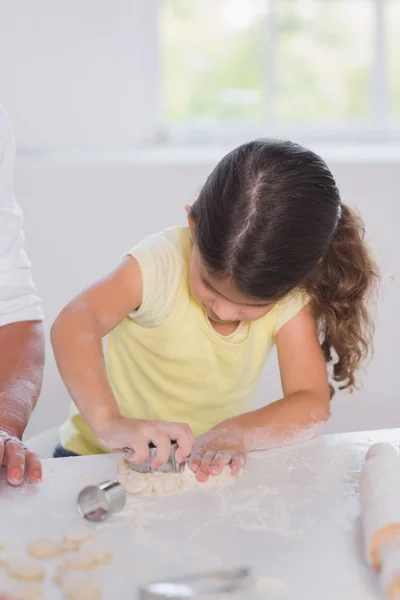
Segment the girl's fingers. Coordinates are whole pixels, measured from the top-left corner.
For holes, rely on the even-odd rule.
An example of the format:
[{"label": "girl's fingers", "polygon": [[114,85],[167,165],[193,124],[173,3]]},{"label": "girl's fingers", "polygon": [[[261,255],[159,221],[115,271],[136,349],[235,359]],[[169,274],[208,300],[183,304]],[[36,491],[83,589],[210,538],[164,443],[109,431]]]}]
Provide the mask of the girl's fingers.
[{"label": "girl's fingers", "polygon": [[176,459],[178,463],[183,462],[189,457],[192,451],[195,441],[194,436],[189,426],[185,424],[169,424],[168,428],[169,430],[165,432],[170,435],[170,438],[176,441],[178,447],[176,453]]},{"label": "girl's fingers", "polygon": [[200,466],[196,472],[196,474],[198,481],[203,482],[207,480],[210,474],[210,467],[216,455],[216,451],[208,451],[203,455],[202,460]]},{"label": "girl's fingers", "polygon": [[154,470],[163,465],[167,463],[170,455],[171,447],[171,441],[168,435],[162,433],[158,433],[153,435],[151,440],[156,447],[156,456],[151,460],[150,465]]},{"label": "girl's fingers", "polygon": [[133,449],[133,456],[130,451],[126,455],[127,459],[134,464],[140,464],[146,461],[149,457],[149,447],[147,442],[143,439],[137,437],[129,443],[129,448]]},{"label": "girl's fingers", "polygon": [[40,461],[37,455],[33,453],[26,449],[25,454],[25,469],[28,475],[28,477],[31,482],[35,482],[39,481],[42,477],[42,469]]},{"label": "girl's fingers", "polygon": [[232,458],[231,467],[231,472],[232,476],[239,476],[242,471],[245,465],[245,458],[241,455],[237,454]]},{"label": "girl's fingers", "polygon": [[222,471],[231,461],[231,455],[226,451],[219,451],[216,455],[211,465],[209,470],[210,474],[214,476],[219,475]]},{"label": "girl's fingers", "polygon": [[190,468],[193,472],[197,472],[200,466],[202,461],[203,453],[199,451],[195,454],[191,456],[188,463]]}]

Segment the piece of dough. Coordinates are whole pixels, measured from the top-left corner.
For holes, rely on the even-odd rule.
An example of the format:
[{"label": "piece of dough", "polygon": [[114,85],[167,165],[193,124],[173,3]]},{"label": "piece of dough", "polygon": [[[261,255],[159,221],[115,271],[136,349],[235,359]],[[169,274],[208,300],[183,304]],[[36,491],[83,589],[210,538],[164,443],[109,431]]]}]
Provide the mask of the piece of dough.
[{"label": "piece of dough", "polygon": [[67,584],[65,588],[65,600],[100,600],[101,596],[101,589],[100,584],[96,582],[88,579],[79,579]]},{"label": "piece of dough", "polygon": [[8,573],[15,579],[29,581],[34,581],[38,582],[43,581],[45,576],[45,572],[43,568],[36,562],[32,560],[28,559],[16,559],[8,562],[7,567]]},{"label": "piece of dough", "polygon": [[76,569],[90,570],[99,565],[104,564],[110,561],[113,555],[112,551],[100,543],[96,542],[89,542],[84,548],[80,550],[78,554],[70,558],[68,558],[66,562],[69,568]]},{"label": "piece of dough", "polygon": [[176,493],[190,489],[214,486],[235,481],[231,474],[230,466],[225,467],[221,474],[217,476],[210,476],[206,482],[201,483],[197,480],[196,476],[187,465],[182,473],[164,473],[160,472],[144,473],[139,473],[131,469],[123,458],[119,465],[119,474],[118,478],[120,482],[125,488],[128,493],[141,495],[164,494]]},{"label": "piece of dough", "polygon": [[58,585],[62,585],[69,568],[68,563],[68,561],[64,561],[58,565],[54,576],[52,580],[54,584]]},{"label": "piece of dough", "polygon": [[69,552],[73,552],[78,551],[81,546],[90,539],[93,538],[93,533],[89,530],[83,530],[79,531],[73,532],[63,537],[62,543],[62,547],[64,551]]},{"label": "piece of dough", "polygon": [[57,556],[61,553],[62,549],[60,545],[50,540],[40,539],[29,542],[27,546],[27,550],[28,554],[34,558],[43,559],[52,558]]},{"label": "piece of dough", "polygon": [[110,561],[113,555],[112,551],[97,543],[91,542],[84,549],[79,551],[79,553],[68,558],[58,565],[53,581],[56,585],[62,585],[67,574],[71,572],[71,570],[81,570],[88,571],[96,568],[97,567]]},{"label": "piece of dough", "polygon": [[21,600],[42,600],[43,596],[42,589],[40,585],[36,584],[32,584],[25,587],[24,587],[20,594]]}]

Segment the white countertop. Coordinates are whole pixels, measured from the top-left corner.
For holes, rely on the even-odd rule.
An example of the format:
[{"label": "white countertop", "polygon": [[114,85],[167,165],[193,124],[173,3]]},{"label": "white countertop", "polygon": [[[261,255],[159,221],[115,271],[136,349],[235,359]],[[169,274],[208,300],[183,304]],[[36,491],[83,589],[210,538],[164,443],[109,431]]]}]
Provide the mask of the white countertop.
[{"label": "white countertop", "polygon": [[[111,565],[89,575],[102,581],[105,599],[135,600],[138,585],[154,579],[240,565],[251,565],[259,582],[254,594],[255,600],[376,600],[382,598],[375,575],[364,562],[359,517],[358,478],[367,448],[376,441],[387,441],[400,446],[400,429],[327,436],[293,447],[250,455],[247,468],[241,479],[228,486],[196,490],[163,497],[130,497],[124,510],[103,524],[94,526],[98,539],[115,552]],[[38,485],[27,484],[19,489],[0,483],[0,539],[7,544],[1,555],[22,553],[28,541],[40,537],[56,538],[88,525],[76,513],[76,496],[83,486],[114,477],[119,456],[108,456],[43,460],[44,480]],[[57,588],[51,584],[50,577],[54,562],[49,562],[46,599],[56,600],[61,597]]]}]

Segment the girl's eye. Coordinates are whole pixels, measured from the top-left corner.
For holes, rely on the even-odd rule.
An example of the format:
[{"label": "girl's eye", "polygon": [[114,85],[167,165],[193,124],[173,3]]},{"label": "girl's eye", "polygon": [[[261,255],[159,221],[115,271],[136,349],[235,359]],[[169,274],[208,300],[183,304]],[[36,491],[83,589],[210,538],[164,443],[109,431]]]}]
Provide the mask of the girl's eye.
[{"label": "girl's eye", "polygon": [[203,285],[208,289],[212,291],[214,291],[212,287],[208,281],[206,280],[202,280]]}]

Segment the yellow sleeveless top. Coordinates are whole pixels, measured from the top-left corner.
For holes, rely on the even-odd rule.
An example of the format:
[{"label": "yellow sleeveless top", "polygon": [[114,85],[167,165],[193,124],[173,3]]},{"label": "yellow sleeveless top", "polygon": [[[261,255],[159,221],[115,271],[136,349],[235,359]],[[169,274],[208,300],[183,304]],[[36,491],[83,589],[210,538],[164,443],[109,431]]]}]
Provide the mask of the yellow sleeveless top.
[{"label": "yellow sleeveless top", "polygon": [[[224,337],[214,330],[200,304],[191,294],[188,277],[191,249],[189,230],[185,228],[176,228],[147,238],[128,253],[138,259],[143,279],[143,303],[139,310],[125,318],[108,336],[105,354],[108,376],[122,414],[128,417],[188,423],[197,437],[223,420],[252,410],[254,397],[263,367],[273,345],[276,331],[304,307],[308,300],[301,291],[297,291],[275,305],[267,315],[258,321],[242,323],[232,335]],[[60,440],[63,447],[79,454],[88,454],[108,452],[92,434],[76,407],[72,404],[69,420],[61,427]]]}]

